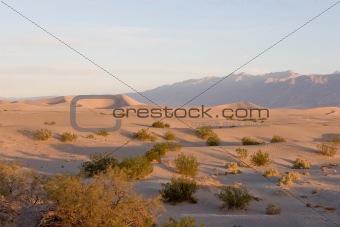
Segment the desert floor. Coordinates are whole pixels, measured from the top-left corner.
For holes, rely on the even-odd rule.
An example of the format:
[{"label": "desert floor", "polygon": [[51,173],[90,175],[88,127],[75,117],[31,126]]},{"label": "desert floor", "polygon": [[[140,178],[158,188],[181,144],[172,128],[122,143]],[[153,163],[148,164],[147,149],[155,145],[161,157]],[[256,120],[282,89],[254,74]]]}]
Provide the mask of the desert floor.
[{"label": "desert floor", "polygon": [[[165,119],[164,122],[170,123],[171,129],[160,129],[152,128],[148,131],[156,133],[158,137],[157,142],[164,142],[163,133],[168,130],[174,132],[183,147],[182,152],[195,155],[200,163],[200,172],[197,179],[202,185],[196,194],[198,204],[181,203],[176,206],[165,204],[166,211],[159,217],[160,223],[168,216],[177,217],[190,216],[196,219],[198,224],[203,223],[208,226],[337,226],[333,223],[340,224],[340,152],[331,158],[319,155],[315,145],[332,136],[340,137],[340,108],[326,107],[306,110],[286,109],[270,109],[270,117],[261,126],[241,125],[234,127],[218,127],[227,122],[236,124],[236,121],[206,119],[181,119],[186,125],[176,119]],[[123,119],[121,129],[111,133],[106,137],[95,135],[94,139],[85,138],[90,133],[74,131],[70,126],[68,103],[57,102],[53,104],[35,103],[10,103],[3,100],[0,104],[0,159],[21,162],[24,166],[36,168],[40,173],[52,175],[56,173],[77,173],[82,162],[87,161],[90,154],[96,152],[111,152],[117,149],[113,154],[120,158],[141,155],[148,151],[154,143],[131,140],[137,130],[148,127],[157,120],[152,118],[142,119],[133,116]],[[147,197],[158,195],[162,183],[169,182],[172,177],[177,175],[173,168],[173,162],[179,152],[169,152],[162,160],[161,164],[155,162],[153,173],[147,178],[136,183],[136,190]],[[231,185],[239,183],[246,187],[253,195],[264,199],[259,202],[253,201],[246,211],[221,210],[221,203],[214,195],[218,190],[218,185]],[[272,162],[269,166],[252,168],[240,167],[242,174],[232,175],[225,175],[227,162],[240,162],[231,156],[238,147],[247,148],[250,154],[260,149],[269,153]],[[91,126],[102,128],[114,125],[115,121],[109,109],[95,109],[90,106],[79,108],[78,116],[80,125],[86,127]],[[222,140],[221,147],[209,147],[187,125],[194,128],[202,122],[215,124],[219,121],[219,126],[215,126],[214,130]],[[292,194],[282,191],[277,185],[280,177],[272,177],[270,181],[260,174],[267,169],[275,169],[282,172],[293,171],[300,172],[302,179],[284,187]],[[32,133],[39,129],[49,129],[57,136],[47,141],[37,141],[32,138]],[[292,165],[296,158],[306,159],[311,162],[311,168],[307,170],[292,170]],[[57,137],[64,132],[73,132],[79,135],[78,141],[71,143],[63,143]],[[245,135],[265,141],[263,145],[249,146],[242,146],[241,140]],[[269,216],[264,212],[268,203],[273,203],[282,209],[281,215]],[[271,144],[270,139],[276,134],[285,137],[288,142]],[[306,203],[336,208],[335,212],[327,211],[323,208],[307,208]],[[331,163],[339,165],[322,171],[322,166],[327,166]],[[47,121],[55,121],[57,125],[51,126],[43,125]],[[308,177],[302,174],[307,171],[311,174]],[[128,144],[119,149],[118,148],[130,140]],[[312,194],[312,190],[318,190],[317,194]],[[213,110],[218,112],[221,107],[217,107]],[[250,122],[239,122],[245,124]]]}]

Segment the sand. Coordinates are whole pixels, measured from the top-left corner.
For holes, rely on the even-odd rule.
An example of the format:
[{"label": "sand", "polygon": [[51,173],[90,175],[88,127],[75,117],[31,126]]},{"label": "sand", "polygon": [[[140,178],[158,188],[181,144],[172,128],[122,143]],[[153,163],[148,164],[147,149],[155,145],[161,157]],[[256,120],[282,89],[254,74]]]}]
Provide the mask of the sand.
[{"label": "sand", "polygon": [[[203,185],[196,194],[198,204],[181,203],[175,206],[165,204],[166,210],[159,218],[160,223],[168,216],[178,217],[189,216],[208,226],[336,226],[327,219],[340,224],[340,185],[339,166],[327,170],[328,176],[320,170],[322,166],[332,163],[340,165],[340,153],[330,159],[317,153],[316,145],[330,136],[340,136],[340,108],[336,107],[321,108],[301,110],[295,109],[271,109],[269,117],[262,126],[246,125],[253,122],[204,119],[181,119],[184,123],[176,119],[167,119],[163,121],[170,123],[172,129],[159,129],[151,128],[150,130],[158,135],[158,142],[163,142],[163,133],[168,130],[174,132],[183,147],[182,152],[195,155],[201,165],[197,179]],[[74,131],[69,125],[69,103],[73,97],[58,97],[58,98],[18,102],[0,101],[0,159],[20,162],[25,166],[34,168],[41,173],[51,175],[58,173],[77,173],[82,162],[87,161],[92,152],[112,152],[132,138],[133,133],[140,129],[150,126],[156,119],[148,118],[142,119],[132,115],[122,120],[122,128],[106,137],[95,135],[94,139],[85,138],[89,133]],[[114,125],[115,121],[111,115],[111,108],[128,108],[132,106],[150,108],[151,106],[141,104],[126,96],[118,96],[116,100],[105,100],[99,101],[84,100],[80,103],[78,111],[79,123],[84,127],[94,126],[102,128]],[[221,203],[213,194],[218,192],[217,185],[231,185],[236,182],[242,184],[254,195],[264,200],[259,202],[253,201],[245,212],[220,209]],[[162,183],[170,182],[171,177],[178,175],[172,168],[172,164],[178,153],[170,151],[163,159],[161,164],[154,164],[154,172],[147,178],[136,183],[136,190],[146,197],[158,195]],[[273,163],[266,167],[240,168],[243,174],[225,176],[225,163],[238,161],[229,154],[236,154],[235,149],[239,147],[246,148],[251,154],[260,149],[269,153]],[[289,186],[283,186],[295,196],[283,192],[277,185],[278,177],[271,178],[272,182],[254,171],[261,172],[266,169],[275,169],[282,172],[296,171],[301,173],[302,179]],[[214,130],[222,140],[221,147],[208,147],[202,139],[198,138],[190,127],[194,128],[203,122],[215,125]],[[148,151],[154,143],[133,140],[113,154],[120,158],[141,155]],[[311,163],[310,176],[302,175],[305,170],[292,170],[292,165],[296,158],[308,159]],[[32,138],[32,132],[39,129],[50,129],[56,136],[48,141],[37,141]],[[212,112],[214,117],[223,108],[255,108],[256,104],[244,103],[235,103],[216,107]],[[63,143],[58,139],[58,135],[68,131],[77,133],[79,137],[77,141],[72,143]],[[262,145],[242,147],[241,140],[245,135],[265,141]],[[282,209],[282,215],[270,216],[265,214],[265,208],[271,202]],[[336,208],[336,212],[329,212],[321,208],[316,209],[319,213],[305,206],[305,203],[318,204]],[[270,140],[274,134],[285,137],[288,141],[284,143],[271,144]],[[54,126],[43,125],[47,121],[57,122]],[[315,189],[321,190],[316,194],[310,194]],[[230,128],[230,124],[243,124]],[[222,126],[227,122],[229,126]],[[308,198],[302,199],[305,194]]]}]

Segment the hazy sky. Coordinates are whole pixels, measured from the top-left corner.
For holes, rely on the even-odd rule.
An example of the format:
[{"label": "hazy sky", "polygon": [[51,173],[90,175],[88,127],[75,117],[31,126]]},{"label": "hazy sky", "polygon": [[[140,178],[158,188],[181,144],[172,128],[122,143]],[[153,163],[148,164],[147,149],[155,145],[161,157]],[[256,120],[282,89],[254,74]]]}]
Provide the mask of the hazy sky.
[{"label": "hazy sky", "polygon": [[[191,0],[166,0],[76,1],[63,0],[53,1],[2,0],[17,10],[137,90],[141,91],[165,84],[181,81],[186,79],[226,75],[337,1],[338,0],[294,0],[290,1],[270,0],[249,1],[237,0]],[[119,82],[39,29],[0,2],[0,97],[26,97],[52,95],[94,94],[132,92],[129,88]],[[340,69],[340,3],[338,5],[238,72],[260,73],[290,70],[303,74],[318,73],[331,73]]]}]

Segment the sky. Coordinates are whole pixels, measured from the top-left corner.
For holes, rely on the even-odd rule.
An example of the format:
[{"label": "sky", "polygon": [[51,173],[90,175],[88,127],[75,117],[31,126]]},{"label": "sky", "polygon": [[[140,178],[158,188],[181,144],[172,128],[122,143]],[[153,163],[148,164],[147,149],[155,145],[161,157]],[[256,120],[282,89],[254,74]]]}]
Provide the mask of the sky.
[{"label": "sky", "polygon": [[[54,1],[38,0],[1,0],[77,51],[75,52],[0,2],[0,97],[26,97],[87,94],[116,94],[137,91],[142,91],[166,84],[170,84],[188,79],[227,75],[264,50],[336,2],[338,0],[260,0],[256,1],[250,0],[133,0],[110,1],[100,0],[96,1],[78,0],[69,1],[63,0]],[[325,74],[340,70],[340,4],[339,4],[237,72],[245,72],[253,74],[291,70],[301,74]]]}]

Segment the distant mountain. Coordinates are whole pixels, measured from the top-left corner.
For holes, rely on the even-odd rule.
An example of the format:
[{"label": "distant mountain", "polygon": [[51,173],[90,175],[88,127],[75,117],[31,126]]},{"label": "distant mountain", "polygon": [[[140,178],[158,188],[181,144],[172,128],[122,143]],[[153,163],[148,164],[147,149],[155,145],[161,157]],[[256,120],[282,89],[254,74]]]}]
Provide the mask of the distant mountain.
[{"label": "distant mountain", "polygon": [[[186,105],[190,106],[205,105],[210,106],[221,105],[226,103],[243,102],[250,102],[260,106],[271,108],[305,108],[329,106],[335,106],[340,107],[340,72],[337,71],[331,74],[323,75],[301,75],[288,70],[283,72],[277,72],[254,76],[249,74],[243,73],[232,75],[219,83],[215,86],[209,89],[213,85],[221,80],[224,77],[208,77],[200,79],[192,79],[170,85],[164,85],[141,93],[159,105],[176,106],[181,106],[207,89],[207,91]],[[130,93],[129,96],[143,103],[151,103],[136,93]]]}]

